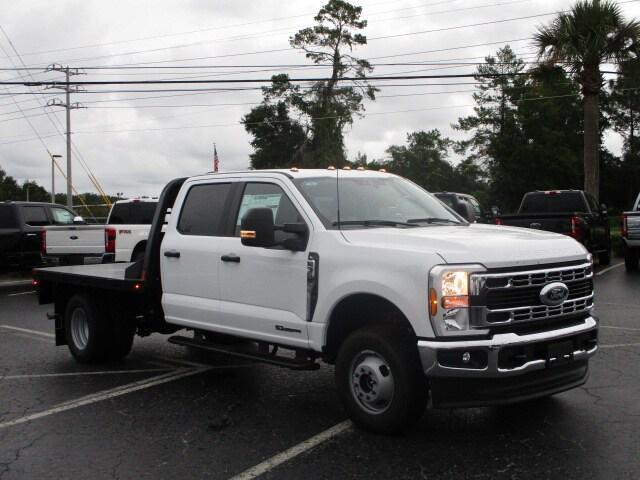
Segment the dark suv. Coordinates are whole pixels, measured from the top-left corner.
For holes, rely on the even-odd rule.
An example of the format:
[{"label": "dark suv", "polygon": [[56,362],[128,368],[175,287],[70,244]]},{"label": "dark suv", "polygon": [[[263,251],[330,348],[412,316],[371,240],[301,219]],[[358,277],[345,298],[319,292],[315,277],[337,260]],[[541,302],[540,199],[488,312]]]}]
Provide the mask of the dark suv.
[{"label": "dark suv", "polygon": [[19,202],[10,201],[0,203],[0,268],[11,266],[27,267],[41,264],[41,245],[42,227],[50,225],[72,225],[76,214],[65,207],[55,204],[35,202]]},{"label": "dark suv", "polygon": [[434,194],[439,200],[462,216],[471,223],[490,223],[491,219],[491,215],[483,210],[478,200],[473,196],[468,194],[452,192],[436,192]]}]

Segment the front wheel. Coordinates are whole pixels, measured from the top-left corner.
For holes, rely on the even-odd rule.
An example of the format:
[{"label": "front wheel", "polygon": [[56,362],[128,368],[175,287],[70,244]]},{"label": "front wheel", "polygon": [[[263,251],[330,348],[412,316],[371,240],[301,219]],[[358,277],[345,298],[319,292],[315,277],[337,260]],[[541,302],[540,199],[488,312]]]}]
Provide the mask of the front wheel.
[{"label": "front wheel", "polygon": [[421,370],[421,365],[414,340],[407,334],[392,326],[377,326],[358,330],[350,335],[345,341],[339,351],[335,371],[337,388],[344,406],[353,422],[362,428],[383,433],[394,433],[402,430],[417,420],[423,413],[428,395],[426,380]]}]

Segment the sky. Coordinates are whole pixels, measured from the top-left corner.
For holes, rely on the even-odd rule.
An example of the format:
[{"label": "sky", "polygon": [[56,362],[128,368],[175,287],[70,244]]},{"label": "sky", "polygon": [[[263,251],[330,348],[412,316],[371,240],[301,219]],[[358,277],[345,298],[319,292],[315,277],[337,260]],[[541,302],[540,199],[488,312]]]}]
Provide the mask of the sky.
[{"label": "sky", "polygon": [[[0,79],[7,81],[63,80],[63,74],[45,69],[53,63],[79,68],[78,80],[223,79],[267,79],[273,74],[286,72],[296,79],[327,75],[327,68],[310,68],[311,61],[289,46],[289,37],[310,24],[324,1],[174,0],[26,0],[18,2],[1,1],[0,9],[0,69],[26,65],[30,71],[0,70]],[[195,175],[212,170],[213,144],[217,146],[221,172],[247,169],[252,140],[239,121],[261,98],[259,83],[214,85],[90,86],[70,97],[82,107],[71,112],[74,147],[72,177],[77,192],[96,191],[87,172],[93,174],[105,192],[127,196],[158,195],[166,182],[177,177]],[[367,45],[356,49],[353,54],[377,64],[373,75],[421,75],[474,73],[476,63],[508,43],[526,61],[536,60],[530,38],[537,27],[550,21],[558,11],[571,7],[573,0],[362,0],[352,2],[363,7],[362,18],[367,20]],[[366,113],[344,132],[349,159],[362,152],[370,159],[384,159],[388,146],[404,144],[408,133],[436,128],[449,138],[460,139],[467,135],[451,128],[458,118],[472,113],[474,88],[469,79],[386,81],[375,102],[365,101]],[[29,178],[50,189],[52,168],[49,153],[61,155],[60,166],[66,170],[65,116],[63,109],[45,103],[64,98],[60,91],[38,87],[0,87],[0,167],[21,182]],[[640,0],[619,2],[627,18],[640,17]],[[618,155],[622,140],[615,134],[608,134],[604,143]],[[64,191],[64,177],[56,171],[56,192]],[[166,88],[187,90],[213,88],[206,92],[161,92]],[[422,63],[427,65],[379,65],[385,63]],[[96,70],[97,66],[137,67]]]}]

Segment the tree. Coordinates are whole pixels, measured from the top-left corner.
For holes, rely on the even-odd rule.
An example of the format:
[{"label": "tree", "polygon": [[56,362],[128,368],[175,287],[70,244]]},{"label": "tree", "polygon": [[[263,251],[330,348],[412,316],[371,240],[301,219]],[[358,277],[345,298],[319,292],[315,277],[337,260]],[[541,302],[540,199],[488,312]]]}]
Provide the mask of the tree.
[{"label": "tree", "polygon": [[[614,130],[623,136],[624,140],[623,159],[618,166],[621,172],[618,185],[614,192],[623,194],[619,200],[622,208],[628,208],[640,189],[640,138],[638,132],[640,124],[640,59],[634,59],[623,63],[618,66],[619,74],[616,80],[610,82],[611,92],[607,100],[606,110]],[[605,164],[611,169],[612,161]],[[610,201],[608,196],[606,201]]]},{"label": "tree", "polygon": [[[255,151],[250,155],[251,166],[256,169],[279,168],[292,166],[299,163],[299,153],[307,138],[304,128],[295,120],[290,117],[290,109],[286,102],[281,100],[274,103],[270,102],[270,92],[271,88],[263,88],[265,99],[259,106],[252,109],[249,114],[245,115],[242,120],[246,130],[254,137],[251,143]],[[288,77],[284,76],[274,76],[272,81],[275,86],[280,82],[288,82]]]},{"label": "tree", "polygon": [[442,137],[438,130],[420,131],[407,134],[407,146],[392,145],[386,151],[391,158],[383,166],[389,171],[410,179],[427,190],[436,191],[449,189],[453,181],[454,169],[447,159],[448,150],[452,143],[450,139]]},{"label": "tree", "polygon": [[0,201],[13,200],[18,200],[22,198],[22,193],[20,188],[17,182],[12,176],[8,176],[5,171],[0,168]]},{"label": "tree", "polygon": [[[288,75],[282,74],[273,77],[271,86],[263,89],[263,102],[243,118],[244,127],[254,138],[252,145],[257,148],[255,155],[259,165],[276,163],[280,167],[291,163],[306,167],[343,166],[347,164],[343,134],[344,128],[352,123],[355,117],[364,111],[364,97],[374,100],[376,89],[367,82],[366,77],[373,69],[367,60],[355,57],[352,53],[354,48],[366,44],[366,37],[358,32],[366,27],[367,21],[361,19],[362,7],[355,6],[343,0],[329,0],[314,18],[316,25],[301,30],[289,39],[293,48],[304,51],[307,58],[317,65],[326,65],[331,69],[328,78],[314,82],[310,88],[303,89],[289,81]],[[269,153],[266,147],[270,139],[276,139],[285,150],[280,161]],[[288,124],[290,130],[273,128],[276,123]],[[249,119],[255,119],[260,127],[252,128]],[[291,142],[286,142],[285,138],[290,133],[294,137]],[[264,161],[263,154],[272,160]]]},{"label": "tree", "polygon": [[584,102],[584,189],[599,199],[600,176],[599,178],[600,120],[599,97],[602,89],[603,82],[600,66],[603,62],[614,61],[621,62],[635,57],[640,36],[640,24],[635,21],[626,21],[619,6],[611,0],[583,0],[576,3],[568,13],[559,13],[550,25],[540,27],[533,37],[541,59],[551,64],[566,62],[581,86]]}]

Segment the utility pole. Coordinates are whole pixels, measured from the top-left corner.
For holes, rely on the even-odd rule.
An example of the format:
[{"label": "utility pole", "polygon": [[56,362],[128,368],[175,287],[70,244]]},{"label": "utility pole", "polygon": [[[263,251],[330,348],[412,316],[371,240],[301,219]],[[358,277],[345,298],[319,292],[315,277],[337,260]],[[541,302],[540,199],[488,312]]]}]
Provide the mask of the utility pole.
[{"label": "utility pole", "polygon": [[51,204],[55,203],[55,167],[56,159],[62,157],[61,155],[53,154],[51,156],[52,163],[51,161]]},{"label": "utility pole", "polygon": [[65,91],[66,102],[62,102],[58,99],[52,99],[47,102],[47,106],[56,106],[66,108],[66,135],[67,173],[66,177],[67,183],[67,206],[72,209],[72,182],[71,147],[71,110],[81,108],[85,108],[79,103],[72,104],[70,100],[71,91],[78,92],[78,86],[72,87],[70,84],[70,76],[82,74],[78,69],[72,69],[68,66],[64,67],[61,65],[53,64],[47,67],[46,71],[57,71],[65,73],[65,82],[62,86],[54,85],[50,88],[59,88]]}]

